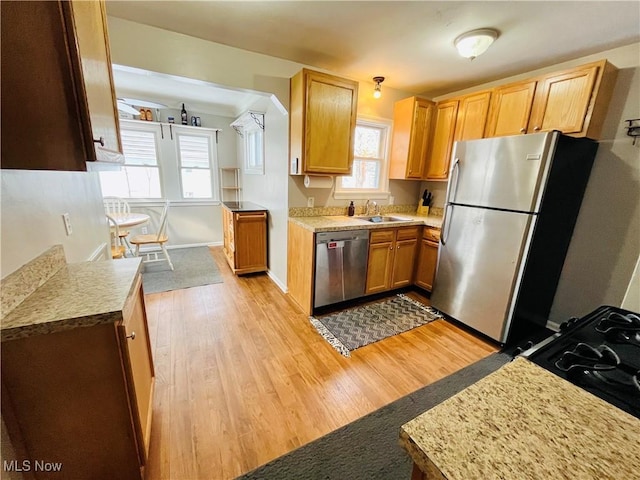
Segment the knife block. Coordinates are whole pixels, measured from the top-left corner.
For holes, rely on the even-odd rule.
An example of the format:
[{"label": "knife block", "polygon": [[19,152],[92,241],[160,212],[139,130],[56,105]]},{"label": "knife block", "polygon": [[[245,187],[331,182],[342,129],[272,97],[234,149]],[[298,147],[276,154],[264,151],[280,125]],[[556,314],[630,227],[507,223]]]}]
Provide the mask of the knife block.
[{"label": "knife block", "polygon": [[418,206],[416,214],[419,216],[428,216],[429,212],[429,206],[425,206],[419,205]]}]

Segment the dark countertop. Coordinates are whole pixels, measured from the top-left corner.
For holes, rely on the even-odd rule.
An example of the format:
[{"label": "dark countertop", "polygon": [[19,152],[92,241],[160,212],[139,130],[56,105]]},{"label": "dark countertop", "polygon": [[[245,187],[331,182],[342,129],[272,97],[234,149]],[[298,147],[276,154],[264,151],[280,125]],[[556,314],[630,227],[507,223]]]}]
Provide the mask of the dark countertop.
[{"label": "dark countertop", "polygon": [[226,201],[222,202],[223,206],[233,212],[238,212],[261,211],[267,211],[268,209],[260,205],[250,202],[243,201],[239,202]]}]

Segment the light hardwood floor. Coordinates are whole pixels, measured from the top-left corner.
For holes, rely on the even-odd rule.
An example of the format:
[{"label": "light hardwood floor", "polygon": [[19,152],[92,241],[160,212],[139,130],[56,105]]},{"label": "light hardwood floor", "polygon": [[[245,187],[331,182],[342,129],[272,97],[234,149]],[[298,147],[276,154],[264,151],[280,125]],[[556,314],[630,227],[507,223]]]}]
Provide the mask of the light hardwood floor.
[{"label": "light hardwood floor", "polygon": [[225,283],[149,295],[145,297],[156,371],[156,380],[151,444],[146,476],[148,480],[167,479],[176,480],[231,479],[357,419],[397,399],[456,371],[496,351],[495,346],[440,320],[356,350],[350,358],[342,357],[320,337],[308,320],[265,274],[235,278],[225,261],[220,247],[211,250]]}]

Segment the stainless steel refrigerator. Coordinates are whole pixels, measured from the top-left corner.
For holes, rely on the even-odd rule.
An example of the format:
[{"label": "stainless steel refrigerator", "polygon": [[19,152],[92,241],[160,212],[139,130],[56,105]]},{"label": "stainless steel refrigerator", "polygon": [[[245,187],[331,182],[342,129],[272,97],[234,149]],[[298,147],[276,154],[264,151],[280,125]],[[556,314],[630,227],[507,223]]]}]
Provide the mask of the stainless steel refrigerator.
[{"label": "stainless steel refrigerator", "polygon": [[469,326],[500,343],[509,343],[523,337],[546,324],[598,145],[593,140],[568,137],[556,132],[542,133],[457,142],[454,147],[446,199],[436,275],[431,300],[433,306],[451,318]]}]

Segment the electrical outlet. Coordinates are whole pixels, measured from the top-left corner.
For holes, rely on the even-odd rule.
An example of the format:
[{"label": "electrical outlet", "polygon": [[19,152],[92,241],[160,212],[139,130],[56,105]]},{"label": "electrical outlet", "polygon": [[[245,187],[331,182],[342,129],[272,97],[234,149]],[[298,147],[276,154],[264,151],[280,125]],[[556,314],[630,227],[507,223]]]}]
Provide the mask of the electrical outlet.
[{"label": "electrical outlet", "polygon": [[394,205],[395,199],[395,197],[391,196],[389,196],[388,203],[390,205]]},{"label": "electrical outlet", "polygon": [[144,227],[141,227],[141,230],[142,234],[148,234],[148,228],[146,226],[142,226]]},{"label": "electrical outlet", "polygon": [[307,204],[308,207],[314,207],[315,202],[315,198],[313,197],[308,197]]},{"label": "electrical outlet", "polygon": [[66,232],[66,235],[69,236],[72,234],[72,226],[71,226],[69,213],[65,213],[62,215]]}]

